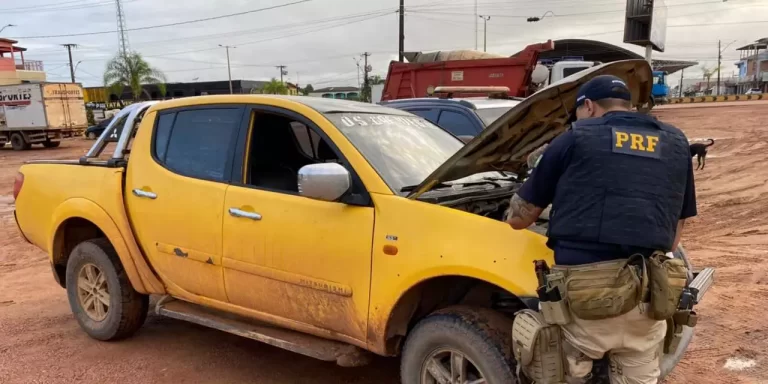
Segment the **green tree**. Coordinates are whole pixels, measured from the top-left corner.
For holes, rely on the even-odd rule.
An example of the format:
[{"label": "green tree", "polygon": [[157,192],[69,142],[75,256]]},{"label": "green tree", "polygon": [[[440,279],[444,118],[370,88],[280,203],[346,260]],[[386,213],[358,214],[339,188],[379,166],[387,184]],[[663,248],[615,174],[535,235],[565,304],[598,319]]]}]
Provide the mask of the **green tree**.
[{"label": "green tree", "polygon": [[313,86],[310,84],[309,84],[303,88],[302,93],[305,96],[310,95],[308,94],[314,91],[314,90]]},{"label": "green tree", "polygon": [[143,85],[152,84],[156,86],[163,97],[166,91],[165,83],[166,81],[165,75],[160,71],[154,68],[147,62],[143,58],[139,53],[132,52],[125,55],[117,55],[108,62],[103,78],[105,87],[109,88],[112,92],[118,95],[122,95],[124,88],[130,88],[134,100],[138,100],[144,92],[147,96],[147,98],[151,98],[150,94],[143,88]]},{"label": "green tree", "polygon": [[374,75],[369,78],[369,82],[371,85],[382,84],[386,81],[379,75]]},{"label": "green tree", "polygon": [[711,69],[703,65],[701,66],[702,74],[703,78],[705,78],[707,82],[707,86],[704,93],[706,94],[710,89],[711,78],[715,75],[720,67],[711,68]]},{"label": "green tree", "polygon": [[286,85],[282,82],[276,79],[277,78],[273,78],[263,87],[262,92],[265,94],[274,94],[283,95],[288,94],[288,89]]}]

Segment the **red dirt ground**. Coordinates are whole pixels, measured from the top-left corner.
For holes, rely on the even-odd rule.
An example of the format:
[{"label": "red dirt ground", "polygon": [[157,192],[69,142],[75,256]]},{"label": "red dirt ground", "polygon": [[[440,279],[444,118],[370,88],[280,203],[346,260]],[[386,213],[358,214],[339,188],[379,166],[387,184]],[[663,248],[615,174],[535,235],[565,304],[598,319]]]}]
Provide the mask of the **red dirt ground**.
[{"label": "red dirt ground", "polygon": [[[72,139],[57,149],[37,149],[24,152],[0,149],[0,309],[0,383],[264,383],[397,383],[399,367],[397,359],[377,358],[369,367],[343,368],[217,331],[174,320],[151,315],[140,332],[129,340],[113,343],[96,342],[81,331],[71,315],[65,292],[53,281],[46,255],[20,238],[13,221],[12,185],[15,172],[22,162],[33,159],[70,159],[80,157],[93,142]],[[697,383],[756,383],[768,381],[768,319],[762,306],[768,299],[768,104],[761,103],[661,107],[655,112],[661,119],[682,128],[691,139],[715,138],[716,144],[710,150],[706,170],[696,172],[699,213],[686,227],[683,240],[695,266],[717,266],[716,283],[698,309],[700,320],[695,338],[685,358],[666,382],[670,384]],[[723,367],[729,358],[755,365],[739,371]]]}]

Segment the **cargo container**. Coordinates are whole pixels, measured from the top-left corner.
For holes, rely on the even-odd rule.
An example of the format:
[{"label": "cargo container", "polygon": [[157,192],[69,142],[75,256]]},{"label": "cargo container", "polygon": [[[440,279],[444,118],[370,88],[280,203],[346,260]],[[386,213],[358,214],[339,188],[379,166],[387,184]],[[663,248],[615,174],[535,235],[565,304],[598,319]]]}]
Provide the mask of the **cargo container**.
[{"label": "cargo container", "polygon": [[[509,89],[506,96],[513,97],[527,97],[542,87],[597,64],[593,62],[575,61],[561,61],[549,66],[538,63],[539,53],[554,49],[554,43],[550,40],[544,43],[528,45],[524,50],[512,57],[507,57],[475,51],[455,51],[412,54],[409,63],[391,62],[381,98],[382,101],[437,96],[444,96],[435,89],[462,89],[451,94],[452,97],[469,97],[487,93],[487,87],[503,87]],[[479,91],[469,91],[475,88]]]},{"label": "cargo container", "polygon": [[88,123],[83,97],[83,90],[80,84],[72,83],[36,83],[27,84],[0,86],[0,146],[10,142],[14,150],[22,150],[29,149],[32,144],[41,144],[47,148],[58,147],[63,137],[80,136],[87,127]]}]

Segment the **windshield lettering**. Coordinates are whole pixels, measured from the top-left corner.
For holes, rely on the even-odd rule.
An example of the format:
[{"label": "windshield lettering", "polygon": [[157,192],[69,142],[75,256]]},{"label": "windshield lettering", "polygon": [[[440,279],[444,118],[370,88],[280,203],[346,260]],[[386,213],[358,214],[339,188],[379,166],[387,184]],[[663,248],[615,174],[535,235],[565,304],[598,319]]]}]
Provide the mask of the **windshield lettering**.
[{"label": "windshield lettering", "polygon": [[339,119],[344,126],[349,127],[359,126],[362,127],[366,127],[370,125],[380,126],[385,125],[402,125],[420,128],[427,128],[428,126],[425,121],[418,117],[409,117],[385,115],[357,114],[343,115]]}]

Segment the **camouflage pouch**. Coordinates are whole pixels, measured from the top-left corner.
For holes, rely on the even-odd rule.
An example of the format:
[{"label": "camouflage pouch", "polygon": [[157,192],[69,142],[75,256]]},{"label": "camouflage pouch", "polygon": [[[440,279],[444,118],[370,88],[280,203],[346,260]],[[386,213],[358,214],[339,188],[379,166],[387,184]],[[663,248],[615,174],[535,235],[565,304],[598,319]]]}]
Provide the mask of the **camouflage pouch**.
[{"label": "camouflage pouch", "polygon": [[625,260],[597,263],[567,268],[566,293],[569,307],[574,316],[586,320],[598,320],[615,317],[628,313],[640,303],[642,298],[642,285],[635,267],[629,265],[630,260]]},{"label": "camouflage pouch", "polygon": [[679,303],[684,289],[687,285],[688,272],[684,261],[680,259],[668,258],[663,254],[656,252],[647,261],[650,284],[650,304],[648,314],[652,319],[659,320],[666,320],[672,318],[678,310]]},{"label": "camouflage pouch", "polygon": [[525,379],[537,384],[557,384],[564,383],[565,373],[563,361],[563,343],[560,326],[547,324],[542,315],[535,311],[526,309],[516,313],[512,329],[513,353],[517,363],[519,381],[526,382],[520,379]]}]

